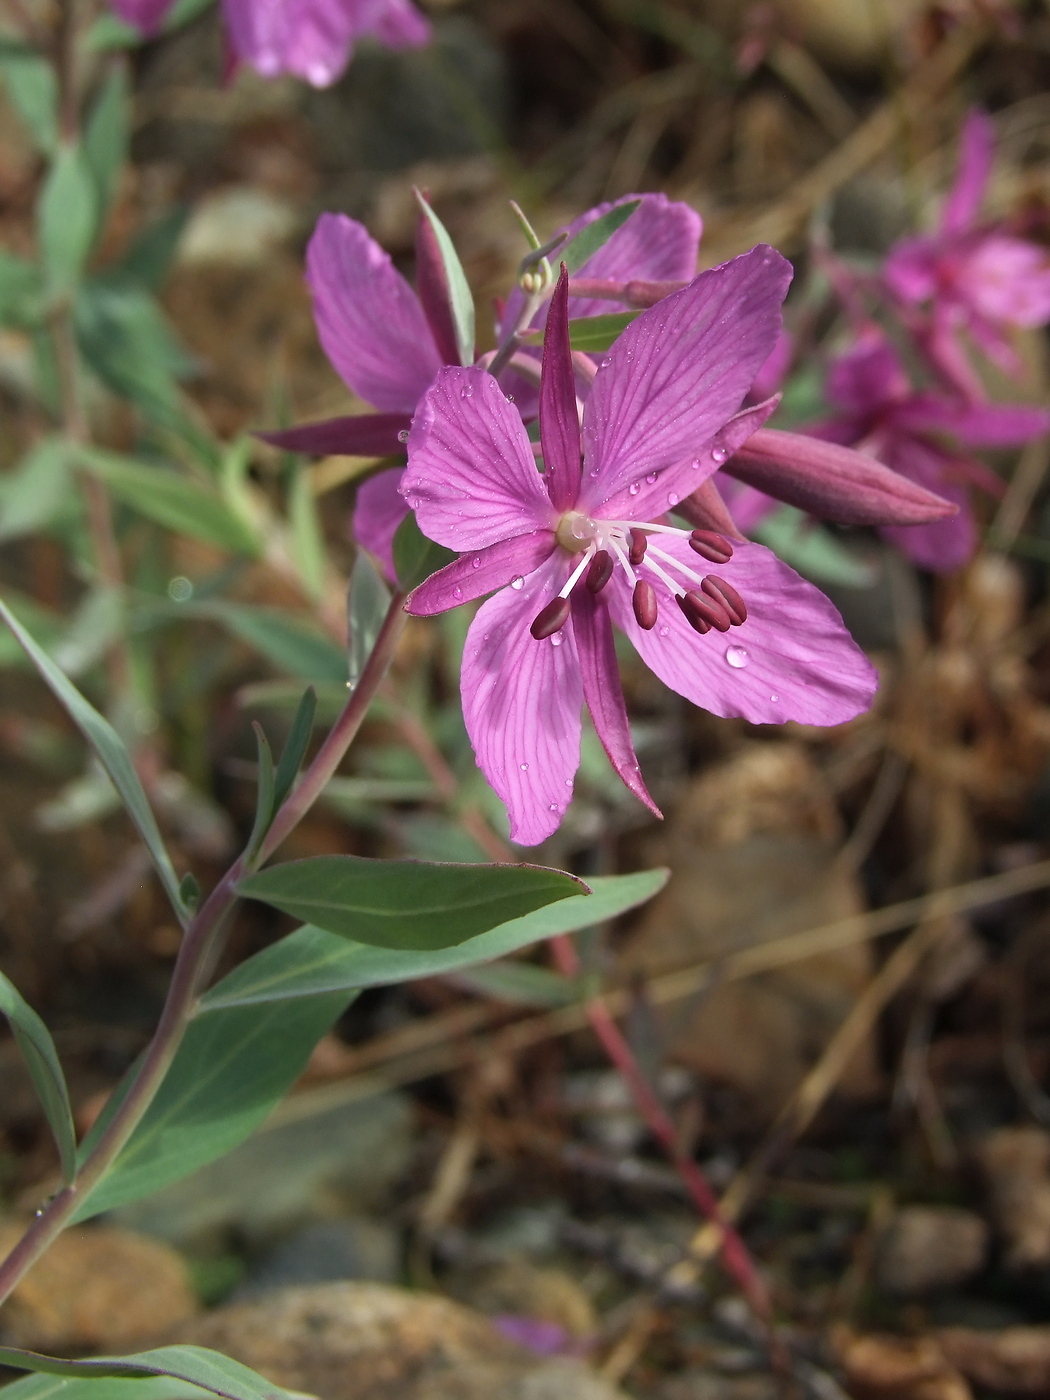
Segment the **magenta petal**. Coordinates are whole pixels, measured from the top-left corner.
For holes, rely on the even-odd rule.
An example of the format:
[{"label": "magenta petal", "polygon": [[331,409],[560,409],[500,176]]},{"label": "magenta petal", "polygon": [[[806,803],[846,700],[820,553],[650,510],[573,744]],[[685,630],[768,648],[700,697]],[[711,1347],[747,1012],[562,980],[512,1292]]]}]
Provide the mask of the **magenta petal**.
[{"label": "magenta petal", "polygon": [[883,279],[892,294],[906,304],[919,304],[932,298],[936,294],[939,250],[938,242],[925,235],[901,239],[890,251],[883,268]]},{"label": "magenta petal", "polygon": [[111,0],[111,6],[115,14],[127,24],[135,28],[144,36],[149,37],[158,31],[172,5],[173,0]]},{"label": "magenta petal", "polygon": [[[663,583],[653,578],[659,601],[658,625],[647,633],[635,623],[628,587],[615,578],[609,589],[614,618],[649,667],[673,690],[716,715],[743,718],[755,723],[782,723],[788,719],[816,725],[842,724],[868,708],[877,687],[877,673],[845,628],[836,609],[827,598],[761,545],[735,544],[732,560],[710,571],[738,590],[748,608],[748,620],[725,635],[714,630],[701,637],[692,630]],[[695,572],[698,561],[685,539],[664,536],[659,546]]]},{"label": "magenta petal", "polygon": [[615,650],[612,626],[606,606],[585,588],[577,588],[572,595],[572,623],[580,664],[584,698],[589,710],[598,736],[615,771],[631,792],[659,818],[662,814],[652,799],[643,781],[631,738]]},{"label": "magenta petal", "polygon": [[954,515],[956,506],[917,482],[890,469],[867,454],[816,437],[761,428],[723,468],[726,474],[817,517],[845,524],[864,525],[915,524]]},{"label": "magenta petal", "polygon": [[565,512],[576,503],[580,482],[580,429],[569,336],[567,302],[568,275],[564,265],[551,301],[544,337],[540,395],[540,436],[547,490],[554,508]]},{"label": "magenta petal", "polygon": [[730,507],[734,500],[720,488],[736,488],[737,492],[749,489],[720,477],[709,477],[699,488],[681,501],[676,508],[677,513],[695,527],[720,533],[732,540],[743,538],[742,530],[746,530],[746,524],[738,526],[735,514],[731,514]]},{"label": "magenta petal", "polygon": [[918,395],[893,411],[894,426],[909,432],[936,432],[948,434],[966,447],[1000,447],[1022,445],[1050,429],[1050,410],[1024,405],[976,403],[962,403],[934,395]]},{"label": "magenta petal", "polygon": [[[460,364],[460,357],[455,330],[448,281],[434,229],[424,211],[417,218],[415,247],[416,257],[416,283],[419,299],[440,357],[445,364]],[[417,192],[417,200],[424,197]]]},{"label": "magenta petal", "polygon": [[368,234],[362,225],[344,215],[322,214],[307,248],[307,278],[314,300],[314,311],[319,337],[329,360],[351,389],[367,402],[384,411],[411,414],[440,367],[440,359],[417,296],[393,266],[389,256]]},{"label": "magenta petal", "polygon": [[567,575],[567,563],[560,551],[525,580],[521,590],[504,589],[482,605],[467,634],[460,676],[464,718],[480,769],[509,810],[512,840],[523,845],[536,845],[556,830],[570,801],[580,753],[582,689],[576,643],[571,626],[540,642],[528,632],[533,619],[557,594]]},{"label": "magenta petal", "polygon": [[830,367],[826,384],[827,397],[832,403],[853,415],[862,416],[869,414],[887,404],[905,399],[911,393],[911,386],[896,351],[879,331],[872,329],[864,332],[849,350],[835,359]]},{"label": "magenta petal", "polygon": [[269,79],[290,72],[317,87],[328,86],[337,79],[348,64],[355,35],[355,7],[346,0],[222,0],[222,9],[231,46],[237,58]]},{"label": "magenta petal", "polygon": [[557,523],[521,419],[492,376],[478,367],[445,367],[423,397],[414,418],[408,445],[408,463],[401,489],[422,530],[431,539],[456,551],[476,550],[505,539],[540,529],[552,529]]},{"label": "magenta petal", "polygon": [[405,611],[418,616],[435,615],[504,587],[533,572],[549,557],[555,547],[555,536],[551,530],[542,530],[500,541],[476,552],[469,553],[434,573],[413,591],[405,606]]},{"label": "magenta petal", "polygon": [[372,7],[373,11],[362,26],[364,32],[370,33],[383,44],[393,49],[422,46],[430,40],[432,31],[428,19],[408,0],[379,0],[379,4]]},{"label": "magenta petal", "polygon": [[771,248],[761,246],[697,277],[686,287],[641,314],[619,337],[599,369],[585,407],[583,433],[585,461],[579,508],[608,517],[629,514],[635,520],[659,515],[700,483],[690,480],[696,455],[737,411],[756,374],[772,350],[780,330],[780,306],[791,278],[791,265]]},{"label": "magenta petal", "polygon": [[256,432],[255,436],[270,444],[288,451],[314,455],[384,456],[397,454],[404,450],[401,434],[408,431],[412,418],[408,413],[351,415],[299,425],[292,428],[268,432]]},{"label": "magenta petal", "polygon": [[892,440],[887,455],[895,470],[926,486],[934,489],[958,505],[958,513],[951,519],[915,526],[883,529],[880,533],[921,567],[937,573],[951,572],[965,565],[974,554],[978,541],[976,523],[969,505],[969,496],[966,487],[951,475],[951,460],[935,449],[915,439],[899,436]]},{"label": "magenta petal", "polygon": [[409,511],[399,490],[403,472],[402,467],[381,472],[363,482],[357,490],[352,525],[353,536],[357,543],[370,552],[382,565],[385,576],[392,582],[397,579],[393,558],[393,537]]},{"label": "magenta petal", "polygon": [[958,275],[958,294],[979,316],[990,322],[1030,328],[1044,325],[1050,317],[1050,254],[1046,248],[1024,240],[1000,234],[992,233],[980,237],[968,257],[962,262]]},{"label": "magenta petal", "polygon": [[995,141],[995,128],[986,113],[975,109],[968,116],[961,135],[959,163],[955,181],[942,209],[940,224],[942,233],[950,234],[962,232],[971,226],[976,220],[991,171]]}]

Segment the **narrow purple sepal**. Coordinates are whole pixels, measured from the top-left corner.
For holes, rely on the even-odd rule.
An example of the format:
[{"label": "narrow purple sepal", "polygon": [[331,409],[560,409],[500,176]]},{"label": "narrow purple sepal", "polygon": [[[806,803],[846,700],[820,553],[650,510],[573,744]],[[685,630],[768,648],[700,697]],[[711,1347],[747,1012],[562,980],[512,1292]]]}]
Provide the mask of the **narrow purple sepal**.
[{"label": "narrow purple sepal", "polygon": [[867,525],[914,525],[953,516],[958,507],[864,454],[822,439],[777,430],[759,429],[723,468],[727,474],[812,515],[842,524]]},{"label": "narrow purple sepal", "polygon": [[563,263],[562,270],[550,304],[545,328],[541,378],[539,420],[546,486],[553,506],[562,512],[575,505],[580,485],[581,441],[568,323],[568,271]]},{"label": "narrow purple sepal", "polygon": [[555,534],[549,530],[537,530],[524,535],[516,536],[464,555],[430,576],[411,593],[405,605],[405,611],[415,616],[432,616],[491,593],[529,575],[547,559],[555,547]]},{"label": "narrow purple sepal", "polygon": [[689,496],[683,499],[676,508],[676,512],[696,528],[714,531],[733,540],[745,538],[736,523],[718,489],[715,478],[711,477]]},{"label": "narrow purple sepal", "polygon": [[1034,406],[1014,404],[964,403],[933,395],[917,395],[893,411],[894,426],[912,433],[945,433],[965,446],[976,448],[1008,447],[1022,445],[1050,429],[1050,411]]},{"label": "narrow purple sepal", "polygon": [[411,416],[405,413],[351,415],[299,425],[289,429],[254,433],[256,437],[274,446],[290,451],[312,455],[387,456],[404,452],[404,443],[399,434],[409,431]]},{"label": "narrow purple sepal", "polygon": [[994,154],[995,129],[988,115],[976,108],[968,116],[961,135],[959,161],[955,181],[942,209],[940,224],[942,233],[960,233],[976,221],[991,171]]},{"label": "narrow purple sepal", "polygon": [[[417,220],[415,244],[416,264],[416,291],[440,357],[445,364],[459,365],[460,359],[453,318],[448,280],[433,227],[422,210]],[[426,197],[417,189],[416,198],[422,203]]]},{"label": "narrow purple sepal", "polygon": [[645,786],[632,742],[615,649],[612,625],[607,607],[584,588],[575,590],[572,597],[572,623],[579,659],[584,698],[599,738],[615,771],[632,793],[659,819],[662,815]]}]

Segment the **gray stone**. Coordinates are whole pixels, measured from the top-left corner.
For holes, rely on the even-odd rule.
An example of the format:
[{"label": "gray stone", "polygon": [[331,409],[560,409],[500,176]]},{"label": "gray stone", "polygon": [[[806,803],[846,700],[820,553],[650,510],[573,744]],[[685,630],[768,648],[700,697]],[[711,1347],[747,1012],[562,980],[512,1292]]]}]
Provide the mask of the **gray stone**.
[{"label": "gray stone", "polygon": [[363,1211],[380,1200],[407,1168],[411,1150],[411,1104],[404,1094],[385,1093],[316,1113],[298,1113],[295,1097],[285,1103],[271,1121],[227,1156],[146,1199],[124,1206],[110,1216],[114,1223],[179,1244],[196,1243],[216,1233],[231,1230],[260,1249],[305,1222]]},{"label": "gray stone", "polygon": [[366,1280],[387,1283],[397,1282],[400,1272],[400,1245],[397,1233],[392,1227],[364,1218],[313,1222],[296,1231],[255,1263],[229,1300],[237,1302],[285,1287],[343,1280]]},{"label": "gray stone", "polygon": [[887,1227],[877,1252],[876,1279],[881,1287],[902,1297],[914,1297],[963,1284],[983,1267],[988,1247],[989,1228],[980,1217],[966,1210],[947,1207],[913,1206],[900,1210]]}]

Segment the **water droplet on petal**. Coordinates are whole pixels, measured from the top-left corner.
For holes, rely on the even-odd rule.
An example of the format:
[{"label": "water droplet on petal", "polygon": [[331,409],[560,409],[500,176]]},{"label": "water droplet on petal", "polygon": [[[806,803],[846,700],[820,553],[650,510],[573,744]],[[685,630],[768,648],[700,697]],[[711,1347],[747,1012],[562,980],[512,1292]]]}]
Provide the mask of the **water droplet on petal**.
[{"label": "water droplet on petal", "polygon": [[509,404],[514,402],[514,395],[506,395],[506,400]]},{"label": "water droplet on petal", "polygon": [[717,465],[727,460],[728,454],[726,450],[722,447],[716,447],[712,449],[711,455],[712,459]]},{"label": "water droplet on petal", "polygon": [[662,637],[667,637],[670,633],[670,629],[666,624],[659,629],[658,635]]},{"label": "water droplet on petal", "polygon": [[526,762],[524,762],[519,765],[521,771],[526,772],[529,770],[529,764]]},{"label": "water droplet on petal", "polygon": [[551,803],[549,806],[549,810],[553,812],[557,812],[558,808],[557,803]]},{"label": "water droplet on petal", "polygon": [[574,780],[570,778],[565,780],[565,786],[571,789],[574,784]]},{"label": "water droplet on petal", "polygon": [[679,503],[679,496],[675,493],[671,492],[667,496],[668,505],[673,507]]},{"label": "water droplet on petal", "polygon": [[402,429],[397,433],[398,441],[405,444],[409,438],[409,429]]},{"label": "water droplet on petal", "polygon": [[640,483],[636,481],[631,483],[628,489],[631,496],[636,496],[640,490]]},{"label": "water droplet on petal", "polygon": [[652,472],[647,475],[645,479],[648,484],[653,484],[657,480],[658,474],[657,472]]},{"label": "water droplet on petal", "polygon": [[611,357],[607,356],[601,361],[600,368],[605,368],[609,366],[612,362]]},{"label": "water droplet on petal", "polygon": [[524,586],[524,579],[521,575],[514,577],[511,581],[510,586],[512,589],[519,590]]},{"label": "water droplet on petal", "polygon": [[461,587],[457,586],[453,590],[453,595],[457,600],[462,599],[463,595],[463,591]]},{"label": "water droplet on petal", "polygon": [[735,669],[741,669],[747,666],[750,660],[750,656],[747,650],[741,646],[729,646],[725,652],[725,659],[729,666]]},{"label": "water droplet on petal", "polygon": [[779,702],[780,698],[779,693],[774,692],[770,694],[770,701],[775,703]]},{"label": "water droplet on petal", "polygon": [[480,567],[481,563],[481,559],[480,556],[475,556],[472,561],[472,568],[476,569]]},{"label": "water droplet on petal", "polygon": [[700,458],[694,458],[691,464],[692,470],[698,470],[702,464]]},{"label": "water droplet on petal", "polygon": [[558,647],[563,644],[564,638],[562,631],[552,635],[551,639],[551,646]]}]

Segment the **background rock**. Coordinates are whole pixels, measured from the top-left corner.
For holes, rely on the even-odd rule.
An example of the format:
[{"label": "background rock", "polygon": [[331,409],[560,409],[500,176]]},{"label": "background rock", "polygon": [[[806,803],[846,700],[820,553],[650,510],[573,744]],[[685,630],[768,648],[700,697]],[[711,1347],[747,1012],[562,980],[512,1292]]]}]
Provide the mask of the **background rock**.
[{"label": "background rock", "polygon": [[880,1243],[876,1267],[876,1278],[881,1287],[900,1296],[917,1296],[963,1283],[982,1269],[987,1251],[989,1230],[985,1222],[972,1212],[946,1207],[913,1206],[900,1210],[890,1223]]},{"label": "background rock", "polygon": [[[198,1306],[182,1256],[160,1242],[109,1226],[74,1227],[64,1232],[24,1278],[0,1312],[0,1334],[6,1344],[36,1349],[120,1351],[133,1341],[194,1315]],[[11,1224],[0,1231],[0,1257],[5,1256],[22,1235],[24,1226]]]},{"label": "background rock", "polygon": [[257,1302],[230,1305],[175,1330],[167,1340],[217,1348],[257,1370],[276,1384],[333,1400],[481,1400],[614,1400],[621,1393],[579,1362],[538,1359],[502,1336],[483,1316],[447,1299],[376,1284],[347,1282],[286,1289]]},{"label": "background rock", "polygon": [[1033,1126],[1000,1129],[984,1138],[976,1148],[977,1160],[987,1179],[991,1212],[1006,1244],[1005,1261],[1009,1267],[1017,1269],[1050,1264],[1050,1133]]},{"label": "background rock", "polygon": [[401,1267],[401,1249],[397,1231],[392,1226],[360,1217],[348,1219],[313,1222],[296,1231],[256,1261],[230,1300],[238,1301],[289,1286],[344,1280],[366,1280],[389,1283],[397,1282]]}]

